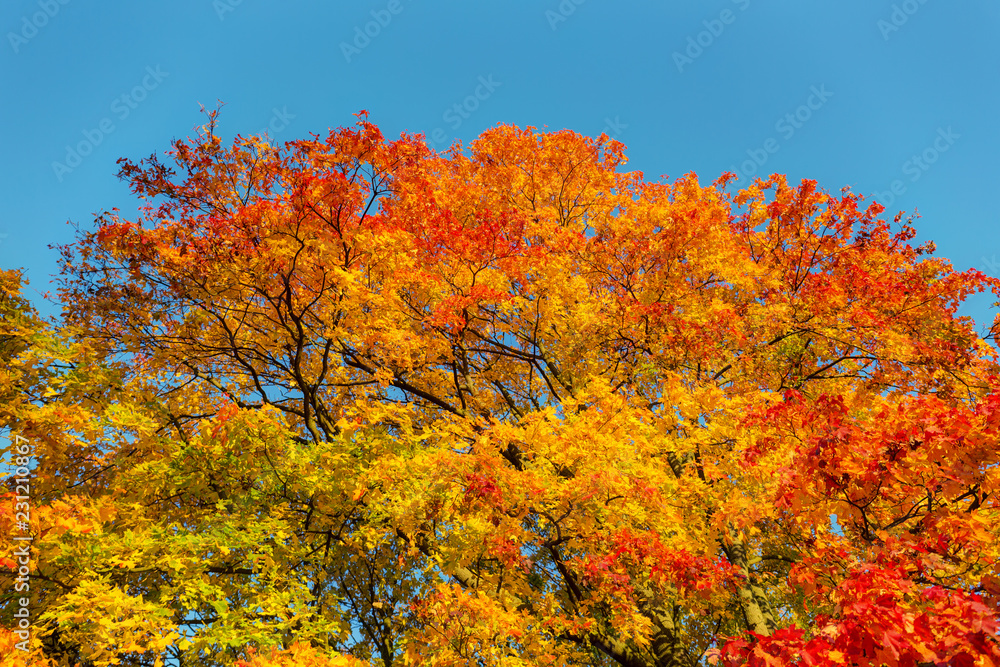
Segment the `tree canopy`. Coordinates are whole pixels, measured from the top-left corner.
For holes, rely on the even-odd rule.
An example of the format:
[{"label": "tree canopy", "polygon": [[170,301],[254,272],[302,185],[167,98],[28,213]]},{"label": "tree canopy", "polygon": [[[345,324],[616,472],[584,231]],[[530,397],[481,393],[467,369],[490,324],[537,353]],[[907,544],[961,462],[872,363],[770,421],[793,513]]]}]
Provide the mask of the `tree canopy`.
[{"label": "tree canopy", "polygon": [[[692,174],[664,183],[627,170],[623,145],[608,138],[498,125],[467,146],[436,154],[416,135],[388,142],[362,111],[355,126],[277,146],[257,137],[220,140],[214,113],[194,137],[174,142],[168,155],[118,165],[143,207],[133,221],[109,210],[62,249],[61,320],[44,323],[23,299],[16,271],[0,279],[0,426],[8,428],[11,461],[26,442],[30,471],[7,477],[0,532],[30,536],[30,639],[18,634],[18,540],[0,545],[4,664],[139,665],[619,665],[630,667],[716,665],[1000,665],[997,620],[1000,609],[1000,379],[995,348],[957,308],[971,293],[1000,293],[1000,282],[973,270],[958,273],[927,244],[913,248],[914,226],[847,190],[833,196],[807,180],[793,186],[778,174],[731,193],[731,174],[705,186]],[[30,527],[17,518],[18,482],[30,477]]]}]

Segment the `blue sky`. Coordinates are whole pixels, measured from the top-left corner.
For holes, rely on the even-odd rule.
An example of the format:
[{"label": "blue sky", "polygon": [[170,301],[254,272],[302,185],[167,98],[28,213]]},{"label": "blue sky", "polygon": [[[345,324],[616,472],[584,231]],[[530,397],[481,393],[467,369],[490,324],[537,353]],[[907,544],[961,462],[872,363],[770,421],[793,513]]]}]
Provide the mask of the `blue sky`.
[{"label": "blue sky", "polygon": [[[57,268],[57,254],[46,246],[72,240],[70,222],[89,226],[94,213],[116,207],[130,213],[137,204],[114,175],[116,159],[160,153],[203,121],[198,107],[223,101],[222,134],[268,132],[281,142],[352,123],[362,108],[389,138],[404,131],[425,133],[439,149],[456,139],[467,142],[498,122],[613,136],[627,145],[630,165],[652,179],[696,172],[705,183],[729,169],[745,176],[785,172],[793,182],[810,177],[831,193],[845,186],[885,203],[889,217],[899,210],[919,213],[919,240],[930,240],[957,266],[1000,276],[997,109],[1000,105],[1000,5],[994,0],[844,0],[834,3],[750,0],[709,0],[690,2],[380,0],[349,2],[234,0],[174,0],[163,2],[56,0],[5,0],[0,9],[0,123],[6,129],[0,175],[0,267],[26,267],[37,306],[52,313],[39,299]],[[964,311],[985,325],[992,320],[991,298],[973,300]]]}]

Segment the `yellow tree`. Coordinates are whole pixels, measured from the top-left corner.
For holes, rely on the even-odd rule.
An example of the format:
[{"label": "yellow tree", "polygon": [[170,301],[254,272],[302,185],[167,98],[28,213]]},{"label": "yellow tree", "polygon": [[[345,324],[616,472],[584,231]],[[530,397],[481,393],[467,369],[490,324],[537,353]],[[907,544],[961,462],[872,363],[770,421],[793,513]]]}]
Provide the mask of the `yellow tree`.
[{"label": "yellow tree", "polygon": [[41,556],[53,582],[44,613],[45,628],[94,664],[145,664],[170,655],[184,664],[354,664],[529,665],[862,664],[995,664],[998,652],[997,367],[993,349],[956,310],[966,295],[998,286],[978,272],[957,273],[929,247],[912,248],[913,229],[847,192],[832,197],[808,180],[793,188],[779,175],[730,195],[725,177],[706,187],[693,174],[664,184],[624,170],[624,147],[613,140],[500,126],[441,156],[416,136],[387,142],[362,112],[356,126],[276,147],[250,137],[225,146],[215,133],[215,114],[195,138],[174,143],[171,160],[121,161],[121,174],[145,202],[141,219],[125,221],[112,210],[63,252],[66,325],[118,368],[122,403],[97,419],[109,429],[100,450],[116,462],[87,500],[88,533],[67,531]]}]

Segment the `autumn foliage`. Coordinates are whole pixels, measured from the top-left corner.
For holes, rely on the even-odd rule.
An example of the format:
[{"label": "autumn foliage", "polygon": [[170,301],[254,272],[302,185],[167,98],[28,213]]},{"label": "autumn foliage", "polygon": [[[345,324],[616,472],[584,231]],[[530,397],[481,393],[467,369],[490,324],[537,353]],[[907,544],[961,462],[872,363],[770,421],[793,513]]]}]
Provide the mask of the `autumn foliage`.
[{"label": "autumn foliage", "polygon": [[[1000,287],[978,271],[957,272],[928,245],[913,248],[914,228],[846,190],[838,196],[776,176],[731,193],[727,176],[703,186],[692,173],[668,184],[625,171],[624,147],[613,140],[500,126],[442,155],[429,150],[418,135],[388,142],[362,112],[356,125],[280,146],[241,136],[228,146],[216,135],[215,114],[194,138],[175,142],[167,158],[120,162],[120,173],[143,203],[141,216],[129,221],[110,210],[63,249],[62,320],[46,324],[22,300],[17,274],[3,273],[0,390],[1,424],[32,443],[32,652],[8,651],[17,638],[0,633],[6,664],[156,665],[623,665],[629,667],[716,665],[997,665],[1000,601],[1000,377],[995,348],[957,308],[967,296]],[[4,624],[14,630],[12,574],[0,578]],[[0,512],[0,533],[14,533],[13,481]],[[12,540],[3,541],[0,564],[13,569]]]}]

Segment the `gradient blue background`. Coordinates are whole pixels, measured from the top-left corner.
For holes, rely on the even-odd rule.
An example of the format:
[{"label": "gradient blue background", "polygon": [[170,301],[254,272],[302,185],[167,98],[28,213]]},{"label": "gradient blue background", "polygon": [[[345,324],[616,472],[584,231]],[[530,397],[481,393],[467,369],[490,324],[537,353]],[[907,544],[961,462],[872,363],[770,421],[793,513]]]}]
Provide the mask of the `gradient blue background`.
[{"label": "gradient blue background", "polygon": [[[1000,65],[1000,4],[995,0],[843,0],[835,2],[720,0],[688,2],[394,0],[347,2],[236,0],[179,0],[165,1],[5,0],[0,11],[0,126],[5,131],[0,176],[0,267],[26,267],[35,303],[49,314],[56,310],[40,298],[57,269],[57,253],[46,246],[73,240],[71,222],[89,226],[94,213],[117,206],[129,214],[138,204],[114,175],[119,156],[136,159],[168,148],[171,139],[189,135],[204,120],[197,109],[224,101],[220,130],[227,137],[270,129],[273,140],[287,141],[355,122],[353,114],[364,108],[389,138],[413,131],[465,142],[499,122],[613,135],[628,146],[630,166],[653,178],[696,172],[705,183],[743,164],[773,139],[759,174],[787,173],[791,181],[814,177],[829,192],[847,186],[866,196],[896,188],[904,193],[882,198],[888,218],[900,210],[919,213],[919,241],[930,240],[957,266],[1000,276],[998,217]],[[101,141],[73,170],[57,174],[52,163],[65,163],[68,148],[86,142]],[[985,326],[992,320],[991,297],[975,299],[963,310]],[[481,87],[478,107],[463,118],[452,109],[476,93],[481,78],[495,82],[492,93]],[[830,92],[829,98],[804,112],[813,87]],[[783,117],[798,112],[806,120],[789,136]],[[924,170],[909,160],[927,150],[936,160]],[[934,148],[935,139],[950,128],[952,138],[943,153]],[[121,98],[146,83],[133,109]]]}]

